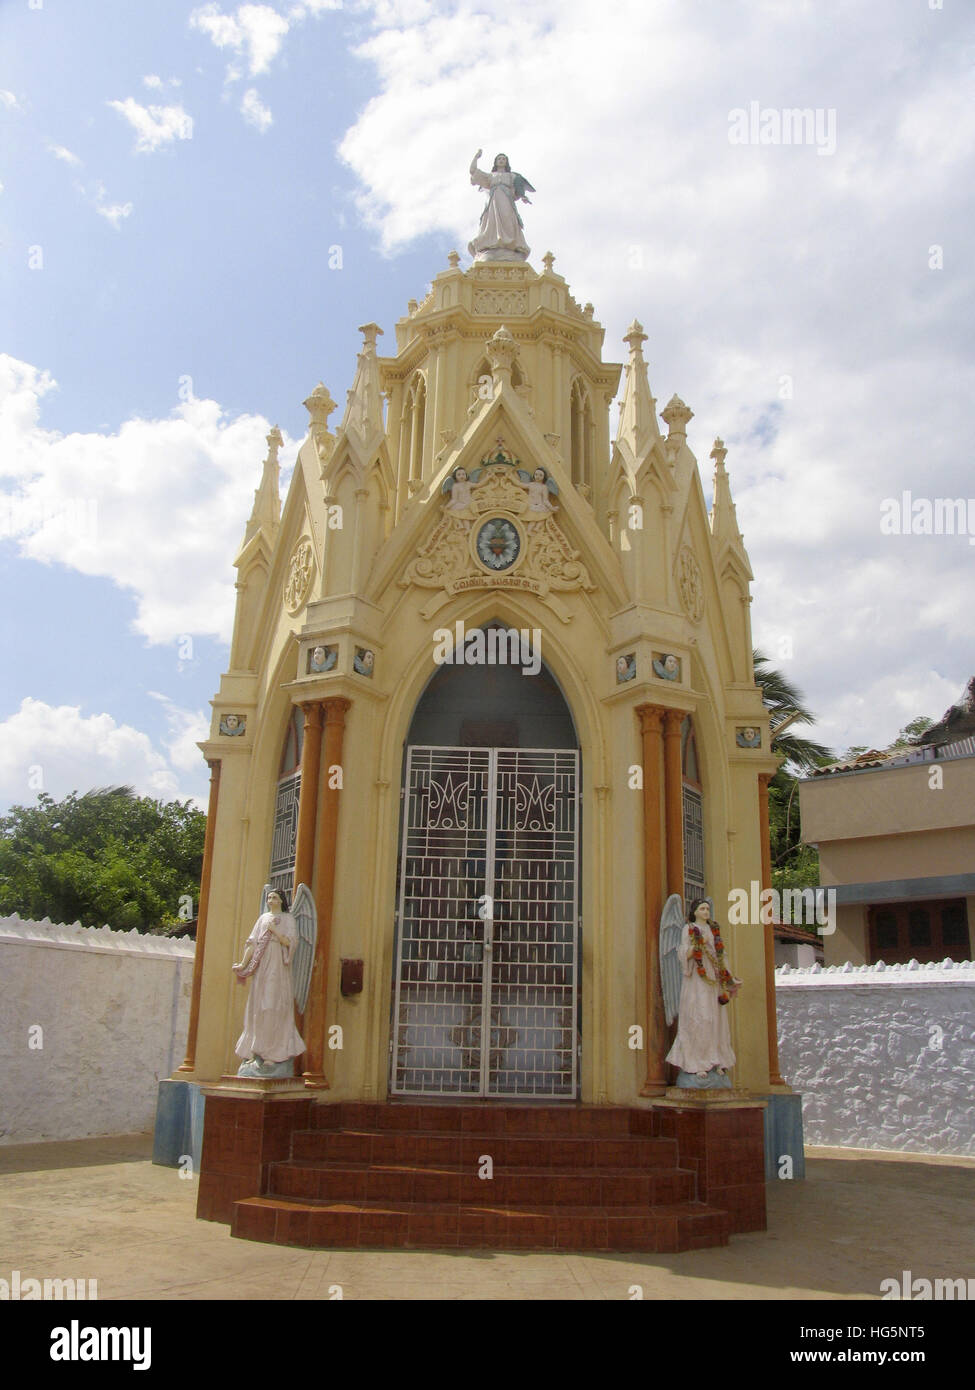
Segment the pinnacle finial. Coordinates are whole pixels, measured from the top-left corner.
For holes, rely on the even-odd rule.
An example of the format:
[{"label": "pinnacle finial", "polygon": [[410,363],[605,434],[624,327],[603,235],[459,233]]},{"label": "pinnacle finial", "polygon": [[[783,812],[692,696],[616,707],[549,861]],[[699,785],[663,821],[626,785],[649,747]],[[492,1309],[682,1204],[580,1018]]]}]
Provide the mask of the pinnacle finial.
[{"label": "pinnacle finial", "polygon": [[711,452],[710,457],[714,459],[716,464],[716,468],[720,470],[724,468],[724,461],[728,452],[724,444],[722,439],[719,437],[714,439],[714,445]]},{"label": "pinnacle finial", "polygon": [[543,256],[542,260],[546,273],[552,273],[552,268],[555,261],[555,255],[550,251]]},{"label": "pinnacle finial", "polygon": [[451,269],[457,269],[460,262],[460,254],[455,250],[451,250],[448,254],[448,264]]}]

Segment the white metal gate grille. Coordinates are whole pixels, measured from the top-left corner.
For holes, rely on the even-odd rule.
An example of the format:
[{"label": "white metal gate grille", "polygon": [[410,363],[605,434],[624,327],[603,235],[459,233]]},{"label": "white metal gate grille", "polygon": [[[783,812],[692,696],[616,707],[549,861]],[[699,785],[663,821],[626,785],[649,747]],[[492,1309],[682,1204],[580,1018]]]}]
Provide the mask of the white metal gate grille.
[{"label": "white metal gate grille", "polygon": [[410,747],[407,758],[393,1019],[391,1091],[396,1094],[575,1097],[577,1088],[578,756],[576,751],[429,747]]}]

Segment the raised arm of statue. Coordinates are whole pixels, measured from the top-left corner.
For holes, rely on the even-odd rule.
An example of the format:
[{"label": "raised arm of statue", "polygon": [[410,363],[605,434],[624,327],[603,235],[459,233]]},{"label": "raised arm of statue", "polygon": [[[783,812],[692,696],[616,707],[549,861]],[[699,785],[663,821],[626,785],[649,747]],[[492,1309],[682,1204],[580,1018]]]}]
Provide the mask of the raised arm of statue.
[{"label": "raised arm of statue", "polygon": [[484,188],[490,189],[492,181],[490,174],[478,169],[477,162],[483,152],[482,149],[478,149],[471,162],[470,169],[470,177],[472,185]]}]

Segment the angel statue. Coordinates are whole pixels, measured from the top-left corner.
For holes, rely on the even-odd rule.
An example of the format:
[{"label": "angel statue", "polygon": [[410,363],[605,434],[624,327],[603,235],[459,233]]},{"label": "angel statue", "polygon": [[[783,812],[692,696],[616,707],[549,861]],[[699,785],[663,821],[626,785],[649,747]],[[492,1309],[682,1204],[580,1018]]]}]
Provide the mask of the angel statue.
[{"label": "angel statue", "polygon": [[246,942],[242,960],[231,967],[240,983],[252,982],[246,1006],[243,1031],[235,1047],[236,1055],[243,1059],[237,1075],[255,1078],[294,1076],[294,1058],[304,1053],[305,1045],[295,1025],[294,1004],[302,1011],[307,1001],[316,932],[315,907],[307,886],[301,883],[296,891],[293,912],[288,912],[285,893],[264,887],[262,910]]},{"label": "angel statue", "polygon": [[477,168],[477,162],[483,152],[480,148],[471,162],[470,175],[472,185],[488,189],[489,196],[481,217],[478,234],[469,244],[469,251],[476,261],[499,260],[526,261],[530,251],[524,237],[522,220],[516,208],[517,201],[530,202],[526,195],[536,190],[522,175],[512,172],[507,156],[501,152],[496,156],[490,174]]},{"label": "angel statue", "polygon": [[459,466],[444,481],[441,491],[444,495],[449,495],[449,499],[445,506],[445,511],[459,519],[470,521],[475,515],[472,509],[472,492],[480,480],[483,470],[476,468],[470,476],[465,468]]},{"label": "angel statue", "polygon": [[549,495],[553,498],[558,495],[557,485],[544,468],[539,467],[529,476],[526,470],[517,469],[517,481],[528,490],[528,506],[525,520],[537,520],[555,512],[557,508]]},{"label": "angel statue", "polygon": [[667,1024],[678,1018],[677,1036],[666,1060],[680,1069],[676,1086],[691,1089],[732,1088],[726,1070],[737,1062],[731,1046],[728,1016],[725,1008],[743,984],[731,974],[718,924],[712,921],[712,906],[709,899],[692,899],[685,919],[679,894],[670,895],[661,915],[660,934],[661,979]]}]

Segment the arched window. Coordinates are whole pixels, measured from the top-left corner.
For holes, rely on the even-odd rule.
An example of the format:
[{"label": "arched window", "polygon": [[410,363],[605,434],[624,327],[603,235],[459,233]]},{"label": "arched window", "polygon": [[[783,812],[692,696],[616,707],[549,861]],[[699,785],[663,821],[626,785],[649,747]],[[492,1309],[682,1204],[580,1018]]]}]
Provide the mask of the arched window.
[{"label": "arched window", "polygon": [[293,885],[301,775],[300,769],[303,740],[303,714],[296,706],[292,711],[285,734],[279,767],[268,881],[272,887],[285,890],[290,897]]},{"label": "arched window", "polygon": [[592,461],[594,430],[592,408],[589,394],[581,378],[577,377],[572,384],[570,395],[571,423],[571,475],[573,484],[591,491],[592,483]]},{"label": "arched window", "polygon": [[418,483],[422,477],[422,462],[426,399],[425,381],[421,373],[416,372],[407,391],[401,425],[401,470],[409,483]]},{"label": "arched window", "polygon": [[693,898],[705,896],[705,870],[703,824],[703,790],[695,736],[691,716],[684,717],[681,727],[681,743],[685,905]]}]

